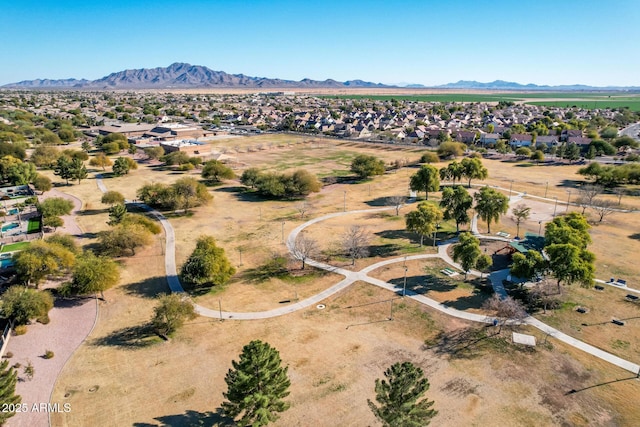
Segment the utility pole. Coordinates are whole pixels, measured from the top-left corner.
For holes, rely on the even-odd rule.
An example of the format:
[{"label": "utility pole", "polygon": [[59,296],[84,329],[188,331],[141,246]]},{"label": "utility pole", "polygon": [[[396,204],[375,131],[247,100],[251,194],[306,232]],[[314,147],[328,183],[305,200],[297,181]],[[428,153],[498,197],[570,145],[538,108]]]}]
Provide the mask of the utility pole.
[{"label": "utility pole", "polygon": [[346,212],[346,191],[344,191],[343,194],[343,212]]},{"label": "utility pole", "polygon": [[281,238],[283,245],[285,241],[284,238],[284,227],[285,221],[282,221],[281,224]]},{"label": "utility pole", "polygon": [[407,276],[408,267],[405,266],[404,269],[404,278],[403,291],[403,295],[402,293],[403,298],[404,298],[406,294],[406,290]]},{"label": "utility pole", "polygon": [[558,200],[557,197],[554,197],[555,200],[554,209],[553,217],[555,218],[556,214],[557,204]]},{"label": "utility pole", "polygon": [[567,212],[569,207],[570,198],[571,194],[571,191],[569,190],[567,190],[568,195],[567,204],[565,212]]},{"label": "utility pole", "polygon": [[544,197],[545,199],[547,196],[547,194],[549,183],[547,180],[546,185]]}]

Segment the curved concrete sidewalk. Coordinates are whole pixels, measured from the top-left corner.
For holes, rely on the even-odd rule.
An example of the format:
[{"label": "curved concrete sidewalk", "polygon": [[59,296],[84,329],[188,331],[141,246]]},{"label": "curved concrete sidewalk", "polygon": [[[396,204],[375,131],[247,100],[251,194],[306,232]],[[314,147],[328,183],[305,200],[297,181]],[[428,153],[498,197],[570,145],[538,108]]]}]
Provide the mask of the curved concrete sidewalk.
[{"label": "curved concrete sidewalk", "polygon": [[[343,275],[346,277],[333,286],[318,294],[306,299],[290,305],[271,310],[259,312],[229,312],[207,308],[196,304],[196,311],[202,316],[214,318],[242,320],[264,319],[283,315],[307,308],[321,301],[347,287],[356,281],[362,281],[396,292],[401,292],[400,288],[381,280],[370,277],[366,274],[381,266],[405,261],[405,257],[394,259],[381,261],[358,272],[354,272],[314,260],[307,259],[306,263],[313,266]],[[565,334],[529,316],[524,322],[563,342],[631,372],[636,373],[640,372],[640,365],[633,363],[601,350]],[[165,230],[166,236],[165,265],[169,286],[172,292],[185,292],[178,278],[175,263],[175,233],[169,221],[159,212],[143,204],[138,204],[159,219]],[[493,321],[492,317],[461,311],[447,306],[423,295],[407,292],[406,296],[449,315],[463,319],[477,322],[488,323]],[[286,242],[289,251],[296,257],[294,246],[296,239],[300,232],[309,226],[328,219],[346,215],[396,209],[393,207],[379,208],[342,212],[325,215],[308,221],[295,228],[289,235]],[[439,250],[438,255],[428,254],[410,256],[406,260],[439,257],[448,262],[447,258],[443,258]],[[100,176],[96,175],[96,180],[101,191],[107,191]]]}]

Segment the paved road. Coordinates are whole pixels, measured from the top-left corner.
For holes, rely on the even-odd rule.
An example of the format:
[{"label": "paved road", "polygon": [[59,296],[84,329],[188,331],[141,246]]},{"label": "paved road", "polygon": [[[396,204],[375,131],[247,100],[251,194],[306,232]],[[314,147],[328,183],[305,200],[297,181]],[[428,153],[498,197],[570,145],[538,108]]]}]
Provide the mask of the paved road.
[{"label": "paved road", "polygon": [[[306,260],[307,264],[345,276],[343,280],[322,292],[304,300],[282,307],[271,310],[259,312],[229,312],[207,308],[196,304],[196,310],[201,316],[224,319],[247,320],[264,319],[283,315],[307,308],[321,301],[347,287],[357,281],[362,281],[399,293],[403,292],[401,288],[392,284],[371,277],[366,274],[382,266],[406,261],[404,257],[381,261],[362,270],[355,272],[310,259]],[[640,372],[640,365],[633,363],[601,350],[565,334],[532,317],[527,317],[526,323],[563,342],[631,372],[636,373]],[[170,223],[161,213],[142,204],[137,204],[143,207],[160,220],[166,234],[165,265],[168,283],[172,292],[184,292],[176,272],[175,259],[175,233]],[[447,306],[423,295],[407,292],[406,296],[442,312],[455,317],[476,322],[491,323],[494,319],[487,316],[461,311]],[[307,227],[330,218],[353,214],[396,209],[393,207],[379,208],[335,213],[322,216],[306,222],[295,228],[289,235],[286,242],[289,249],[295,257],[295,242],[298,234]],[[447,262],[452,261],[446,254],[446,248],[440,249],[438,255],[430,254],[416,255],[405,258],[409,260],[439,257]],[[95,176],[99,187],[103,193],[106,189],[100,176]],[[454,262],[453,267],[460,268]]]}]

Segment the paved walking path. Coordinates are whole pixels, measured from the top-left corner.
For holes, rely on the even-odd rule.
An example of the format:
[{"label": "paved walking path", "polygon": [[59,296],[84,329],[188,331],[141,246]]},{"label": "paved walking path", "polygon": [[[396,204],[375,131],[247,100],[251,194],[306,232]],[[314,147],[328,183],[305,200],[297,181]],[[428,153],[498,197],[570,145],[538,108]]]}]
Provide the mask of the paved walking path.
[{"label": "paved walking path", "polygon": [[[398,286],[370,277],[368,273],[382,266],[406,261],[404,257],[381,261],[356,272],[333,266],[316,260],[306,258],[306,264],[345,276],[343,280],[318,294],[290,305],[262,312],[228,312],[195,305],[196,310],[200,315],[213,318],[243,320],[264,319],[283,315],[307,308],[344,289],[356,281],[363,281],[401,294],[402,289]],[[524,322],[539,329],[545,333],[557,339],[615,365],[637,374],[640,370],[640,365],[627,361],[569,336],[543,323],[532,317],[528,317]],[[143,207],[160,220],[166,234],[165,264],[168,283],[172,292],[185,292],[178,278],[175,263],[175,233],[169,221],[159,212],[139,203],[138,205]],[[425,296],[408,291],[406,296],[442,312],[455,317],[476,322],[489,323],[494,322],[492,317],[466,312],[449,307]],[[384,207],[371,209],[334,213],[312,219],[296,227],[289,235],[286,241],[287,247],[292,254],[297,257],[295,249],[295,241],[300,232],[309,226],[328,219],[348,215],[395,209],[395,207]],[[434,258],[441,258],[455,267],[461,269],[446,253],[446,244],[439,246],[438,254],[427,254],[408,256],[407,260]],[[96,180],[101,191],[107,191],[98,174]],[[506,239],[489,237],[493,239],[504,240]]]}]

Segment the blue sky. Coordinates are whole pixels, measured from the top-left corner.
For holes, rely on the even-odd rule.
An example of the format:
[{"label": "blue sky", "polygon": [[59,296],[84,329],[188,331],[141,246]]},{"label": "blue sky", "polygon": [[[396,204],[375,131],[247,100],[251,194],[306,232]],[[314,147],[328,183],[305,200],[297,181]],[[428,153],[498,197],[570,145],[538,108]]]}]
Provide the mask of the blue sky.
[{"label": "blue sky", "polygon": [[0,84],[38,78],[99,78],[112,72],[135,68],[165,67],[174,62],[186,62],[236,74],[297,80],[304,78],[345,80],[356,79],[393,84],[402,82],[434,85],[463,80],[491,81],[496,79],[539,84],[640,85],[640,0],[503,0],[341,1],[305,2],[283,1],[182,0],[130,1],[21,0],[4,3],[0,31]]}]

